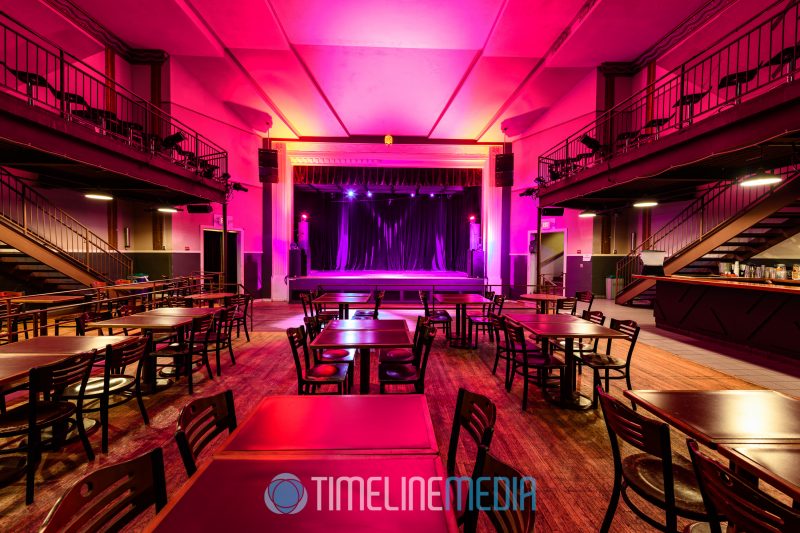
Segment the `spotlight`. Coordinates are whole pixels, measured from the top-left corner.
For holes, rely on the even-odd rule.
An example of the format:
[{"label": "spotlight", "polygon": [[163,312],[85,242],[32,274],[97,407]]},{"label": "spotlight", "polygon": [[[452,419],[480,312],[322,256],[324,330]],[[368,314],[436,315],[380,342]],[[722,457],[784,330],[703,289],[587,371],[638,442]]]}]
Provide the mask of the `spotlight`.
[{"label": "spotlight", "polygon": [[416,194],[415,192],[411,192],[410,195],[411,198],[413,198],[417,195]]},{"label": "spotlight", "polygon": [[469,217],[469,221],[471,222],[475,222],[476,218],[476,216],[474,215],[470,215]]},{"label": "spotlight", "polygon": [[186,135],[181,131],[179,131],[166,137],[162,140],[162,144],[163,148],[167,149],[171,149],[175,148],[182,142],[186,140]]},{"label": "spotlight", "polygon": [[581,218],[593,218],[597,216],[598,215],[594,212],[588,211],[584,211],[577,215]]},{"label": "spotlight", "polygon": [[770,174],[760,169],[756,174],[745,178],[740,182],[740,186],[747,187],[752,187],[772,185],[777,184],[783,181],[782,177],[774,174]]},{"label": "spotlight", "polygon": [[105,201],[109,201],[113,200],[113,197],[109,195],[105,194],[95,193],[87,193],[89,194],[85,194],[85,198],[89,199]]},{"label": "spotlight", "polygon": [[248,192],[248,189],[243,185],[241,183],[235,182],[236,183],[232,183],[231,188],[235,191]]},{"label": "spotlight", "polygon": [[355,195],[356,195],[354,190],[347,190],[346,195],[347,198],[351,199],[355,197]]},{"label": "spotlight", "polygon": [[161,207],[156,209],[158,210],[156,211],[163,213],[177,213],[178,209],[171,207]]},{"label": "spotlight", "polygon": [[435,194],[433,193],[431,193],[429,194],[430,198],[434,198],[435,196]]},{"label": "spotlight", "polygon": [[371,191],[367,191],[366,194],[366,195],[368,198],[372,198],[373,194]]},{"label": "spotlight", "polygon": [[306,213],[302,213],[300,217],[302,221],[307,221],[308,219],[308,215]]},{"label": "spotlight", "polygon": [[645,208],[654,207],[658,205],[658,202],[654,200],[642,200],[633,204],[633,207],[638,208]]}]

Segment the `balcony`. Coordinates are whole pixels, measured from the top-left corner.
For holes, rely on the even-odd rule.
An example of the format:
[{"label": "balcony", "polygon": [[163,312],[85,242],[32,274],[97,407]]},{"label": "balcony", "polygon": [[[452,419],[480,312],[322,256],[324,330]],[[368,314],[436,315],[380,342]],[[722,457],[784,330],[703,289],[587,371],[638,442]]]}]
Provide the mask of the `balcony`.
[{"label": "balcony", "polygon": [[203,136],[111,80],[41,36],[0,13],[0,165],[22,169],[41,174],[42,185],[130,191],[129,197],[183,203],[197,201],[221,201],[224,195],[224,177],[227,172],[227,152]]},{"label": "balcony", "polygon": [[754,166],[773,168],[789,164],[795,156],[795,146],[800,139],[796,117],[800,109],[800,84],[795,81],[800,59],[800,42],[798,38],[798,2],[792,2],[787,8],[765,20],[752,21],[713,49],[686,62],[600,116],[591,123],[540,156],[537,194],[544,204],[589,209],[611,209],[629,204],[631,199],[654,195],[665,201],[693,198],[698,185],[732,177],[744,169],[755,170]]}]

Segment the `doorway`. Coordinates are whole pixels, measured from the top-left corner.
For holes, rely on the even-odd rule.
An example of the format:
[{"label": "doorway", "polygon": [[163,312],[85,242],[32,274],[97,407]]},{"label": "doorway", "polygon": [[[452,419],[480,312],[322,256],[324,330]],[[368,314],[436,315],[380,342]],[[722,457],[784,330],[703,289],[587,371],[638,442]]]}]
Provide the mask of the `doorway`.
[{"label": "doorway", "polygon": [[[551,230],[542,232],[541,252],[542,256],[541,266],[542,284],[557,293],[562,294],[565,286],[566,270],[566,230]],[[538,275],[536,271],[536,249],[535,244],[537,233],[530,230],[529,235],[530,246],[529,251],[528,284],[533,285],[537,284]]]},{"label": "doorway", "polygon": [[[203,229],[202,233],[203,239],[202,267],[204,273],[215,273],[222,272],[222,249],[223,231],[215,229]],[[241,239],[241,232],[234,230],[229,230],[227,242],[227,268],[228,278],[225,283],[234,284],[241,283],[240,275],[241,259],[240,243]]]}]

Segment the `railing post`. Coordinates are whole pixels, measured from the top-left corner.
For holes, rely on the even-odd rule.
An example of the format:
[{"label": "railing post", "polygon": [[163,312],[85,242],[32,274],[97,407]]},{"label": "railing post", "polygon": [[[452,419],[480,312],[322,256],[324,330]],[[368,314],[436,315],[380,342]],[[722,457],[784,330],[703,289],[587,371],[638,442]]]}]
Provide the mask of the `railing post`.
[{"label": "railing post", "polygon": [[681,65],[679,82],[678,119],[678,129],[682,129],[684,121],[684,109],[683,100],[685,93],[685,88],[684,84],[685,80],[685,63]]},{"label": "railing post", "polygon": [[[65,66],[64,51],[59,49],[59,75],[60,89],[62,97],[66,91],[65,74]],[[66,117],[66,101],[63,97],[59,99],[60,104],[59,105],[62,116]],[[58,87],[56,90],[59,91]]]},{"label": "railing post", "polygon": [[88,227],[84,228],[85,248],[85,264],[87,267],[90,265],[89,258],[89,232]]}]

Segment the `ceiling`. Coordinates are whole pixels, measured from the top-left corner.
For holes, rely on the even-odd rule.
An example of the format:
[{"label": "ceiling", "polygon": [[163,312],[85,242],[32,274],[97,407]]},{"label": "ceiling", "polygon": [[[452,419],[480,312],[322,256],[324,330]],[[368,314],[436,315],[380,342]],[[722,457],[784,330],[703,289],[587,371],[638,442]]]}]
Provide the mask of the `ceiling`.
[{"label": "ceiling", "polygon": [[[668,3],[633,0],[278,0],[71,0],[130,47],[167,50],[173,60],[203,82],[204,88],[222,101],[245,110],[271,114],[273,138],[340,138],[389,134],[419,138],[501,141],[500,123],[508,117],[545,110],[602,61],[632,61],[708,0],[672,0]],[[3,9],[20,10],[20,1],[0,0]]]}]

